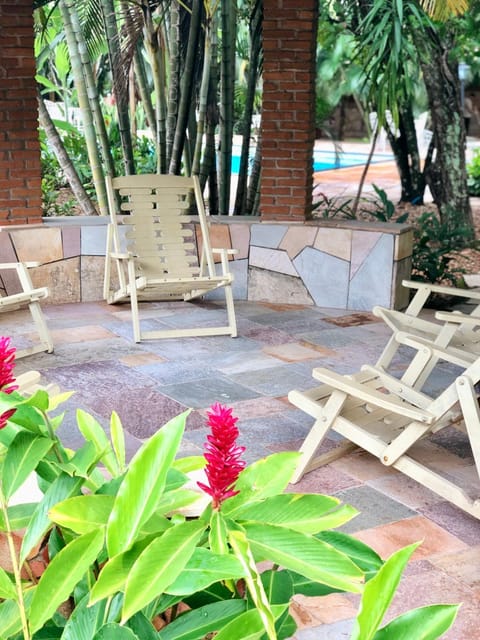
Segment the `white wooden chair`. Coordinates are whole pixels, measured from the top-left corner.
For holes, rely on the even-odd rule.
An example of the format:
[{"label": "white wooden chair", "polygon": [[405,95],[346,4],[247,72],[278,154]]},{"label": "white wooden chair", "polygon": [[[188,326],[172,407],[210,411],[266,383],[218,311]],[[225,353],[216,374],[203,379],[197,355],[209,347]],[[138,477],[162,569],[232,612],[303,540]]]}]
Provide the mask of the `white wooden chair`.
[{"label": "white wooden chair", "polygon": [[[229,254],[237,253],[230,249],[211,249],[208,224],[198,178],[167,175],[148,174],[113,178],[107,177],[107,190],[111,220],[108,230],[104,288],[104,296],[109,304],[130,301],[131,306],[134,338],[137,343],[144,339],[189,337],[190,336],[237,335],[232,289],[233,276],[229,269]],[[225,293],[227,320],[225,325],[145,331],[141,327],[138,305],[139,301],[168,300],[190,301],[203,296],[210,291],[223,287]],[[116,216],[116,197],[121,199],[121,210],[130,215]],[[129,225],[125,235],[121,236],[119,227],[121,223]],[[220,255],[220,268],[218,274],[213,253]],[[189,215],[192,205],[196,206],[195,216]]]},{"label": "white wooden chair", "polygon": [[[392,334],[375,366],[387,371],[401,344],[406,344],[405,335],[412,336],[427,345],[432,342],[439,346],[453,351],[457,359],[465,367],[472,363],[480,353],[480,291],[405,280],[402,285],[417,290],[405,311],[397,311],[378,306],[373,308],[373,314],[380,318],[392,329]],[[457,312],[437,312],[434,320],[419,317],[432,294],[468,299],[475,302],[469,314]],[[433,357],[426,366],[421,350],[417,355],[416,366],[409,366],[409,373],[401,379],[420,389],[436,362]],[[419,362],[424,362],[424,367]]]},{"label": "white wooden chair", "polygon": [[[351,376],[338,374],[323,368],[313,369],[313,375],[322,385],[308,391],[291,391],[288,396],[290,402],[314,418],[314,423],[300,450],[302,454],[293,479],[295,483],[307,472],[335,459],[335,450],[319,456],[317,452],[330,430],[336,432],[346,439],[337,452],[342,456],[349,447],[360,447],[379,459],[385,465],[395,468],[477,518],[480,518],[480,413],[476,388],[480,380],[480,357],[479,357],[436,398],[430,397],[375,367],[363,367],[361,371]],[[461,418],[470,443],[475,464],[463,474],[465,482],[453,479],[446,468],[443,475],[432,463],[431,451],[422,461],[422,439],[454,422],[457,429]],[[444,358],[455,361],[449,351],[430,344],[430,356],[435,359]],[[418,345],[418,349],[427,349],[425,345]]]},{"label": "white wooden chair", "polygon": [[0,263],[0,275],[4,271],[10,271],[14,270],[18,278],[20,291],[16,293],[4,295],[0,297],[0,312],[8,312],[28,305],[31,315],[40,339],[39,343],[24,349],[20,349],[16,351],[16,359],[42,351],[53,352],[54,346],[41,306],[40,301],[46,299],[49,294],[47,287],[34,288],[29,274],[28,269],[39,266],[39,262],[14,262],[12,263]]}]

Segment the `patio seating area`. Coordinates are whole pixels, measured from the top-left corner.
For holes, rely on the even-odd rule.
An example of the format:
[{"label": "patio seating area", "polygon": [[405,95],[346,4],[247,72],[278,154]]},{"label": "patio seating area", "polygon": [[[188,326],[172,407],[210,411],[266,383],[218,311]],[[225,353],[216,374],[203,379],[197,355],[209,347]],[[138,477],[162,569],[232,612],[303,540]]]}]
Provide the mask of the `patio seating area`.
[{"label": "patio seating area", "polygon": [[[134,344],[129,305],[110,306],[102,302],[43,306],[55,347],[54,353],[36,354],[17,362],[16,375],[32,369],[40,371],[45,381],[76,392],[69,401],[61,434],[68,446],[76,447],[75,408],[83,408],[107,426],[112,409],[117,411],[128,433],[128,453],[131,457],[141,442],[171,418],[188,407],[192,408],[180,454],[200,454],[206,437],[205,410],[216,400],[234,409],[248,462],[277,451],[299,449],[314,420],[288,402],[287,395],[292,389],[305,390],[318,385],[312,377],[312,368],[325,367],[340,374],[355,372],[365,363],[375,364],[390,336],[390,328],[371,313],[328,310],[317,307],[245,302],[236,302],[238,337],[218,336],[154,340]],[[429,603],[463,603],[454,626],[444,637],[448,640],[476,637],[478,622],[480,556],[478,538],[480,522],[395,470],[384,466],[366,452],[356,450],[307,474],[291,490],[332,494],[357,507],[361,513],[344,527],[386,557],[399,548],[414,541],[424,540],[407,568],[388,616]],[[357,596],[335,594],[319,599],[297,598],[293,608],[300,625],[296,640],[338,640],[348,638],[357,609]],[[151,330],[180,328],[197,319],[205,324],[215,323],[217,314],[224,315],[223,307],[212,302],[188,304],[171,302],[140,304],[140,316]],[[447,470],[453,479],[463,478],[473,463],[471,450],[463,433],[451,426],[425,440],[426,454],[431,456],[432,464]],[[0,334],[10,336],[17,349],[28,348],[35,339],[28,309],[0,315]],[[438,394],[458,372],[453,365],[439,363],[429,389]],[[400,349],[392,365],[400,373],[405,369],[410,354]],[[339,443],[334,434],[321,445],[327,451]]]}]

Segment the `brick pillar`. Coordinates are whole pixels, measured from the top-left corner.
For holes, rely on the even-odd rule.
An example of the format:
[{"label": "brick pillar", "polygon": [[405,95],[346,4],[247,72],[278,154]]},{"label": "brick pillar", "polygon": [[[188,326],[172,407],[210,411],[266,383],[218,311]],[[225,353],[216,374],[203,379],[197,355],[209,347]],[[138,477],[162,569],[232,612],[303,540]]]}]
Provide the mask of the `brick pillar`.
[{"label": "brick pillar", "polygon": [[311,212],[313,180],[312,159],[315,136],[315,62],[318,15],[318,0],[264,0],[263,43],[264,54],[263,73],[262,140],[262,171],[260,205],[261,220],[282,220],[301,221],[309,217]]},{"label": "brick pillar", "polygon": [[35,223],[41,222],[41,173],[35,74],[33,15],[32,0],[0,0],[0,225]]}]

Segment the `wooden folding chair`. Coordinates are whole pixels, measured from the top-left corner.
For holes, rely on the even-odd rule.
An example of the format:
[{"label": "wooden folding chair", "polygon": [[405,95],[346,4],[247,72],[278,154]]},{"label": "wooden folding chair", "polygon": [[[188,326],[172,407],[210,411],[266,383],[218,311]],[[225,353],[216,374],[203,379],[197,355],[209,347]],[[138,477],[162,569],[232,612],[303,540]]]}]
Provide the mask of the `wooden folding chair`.
[{"label": "wooden folding chair", "polygon": [[[211,249],[207,219],[198,177],[148,174],[113,178],[107,178],[107,190],[111,220],[108,231],[104,288],[104,296],[109,304],[128,301],[131,305],[134,338],[137,343],[144,339],[185,337],[190,336],[237,335],[232,289],[233,276],[229,269],[229,254],[237,253],[230,249]],[[141,329],[138,306],[139,301],[176,300],[190,301],[203,296],[213,289],[223,288],[225,295],[227,319],[226,325],[145,331]],[[117,194],[121,201],[121,210],[129,214],[121,217],[116,215],[116,204]],[[220,256],[220,274],[214,260],[214,252]],[[121,223],[129,226],[123,237],[120,233]],[[196,208],[195,215],[189,215],[193,204]],[[200,233],[197,239],[196,228]],[[112,266],[117,268],[112,273]]]},{"label": "wooden folding chair", "polygon": [[[479,322],[471,319],[480,318],[480,291],[412,281],[404,280],[402,285],[417,290],[405,311],[401,312],[378,306],[373,308],[373,313],[384,321],[392,330],[392,335],[375,365],[387,371],[402,342],[397,339],[397,333],[410,334],[428,342],[434,342],[441,347],[450,347],[457,350],[457,357],[462,350],[465,355],[464,365],[468,366],[472,361],[472,354],[480,356],[480,329]],[[435,321],[418,317],[433,294],[474,300],[479,302],[474,305],[470,314],[462,314],[458,312],[439,312],[435,314]],[[425,368],[423,375],[423,379],[428,372]],[[432,359],[430,367],[436,362]]]},{"label": "wooden folding chair", "polygon": [[[313,369],[313,377],[323,384],[308,391],[291,391],[288,396],[290,402],[314,418],[314,423],[300,450],[302,454],[292,482],[298,482],[305,473],[335,459],[333,453],[317,455],[317,451],[330,431],[336,432],[344,437],[348,443],[340,446],[339,454],[344,455],[346,447],[352,444],[369,452],[387,466],[392,466],[475,517],[480,519],[480,414],[476,387],[480,380],[480,356],[437,397],[433,398],[375,367],[367,366],[354,375],[340,375],[323,368]],[[423,438],[451,424],[458,426],[461,420],[471,446],[474,462],[471,475],[463,485],[448,476],[448,468],[443,476],[429,462],[421,459],[422,448],[420,442]],[[431,358],[456,362],[450,351],[431,344],[427,346],[415,343],[414,338],[410,338],[410,346],[430,351]]]},{"label": "wooden folding chair", "polygon": [[0,272],[5,271],[15,270],[18,280],[20,292],[4,295],[0,297],[0,312],[6,312],[18,309],[23,306],[28,305],[32,318],[39,335],[40,342],[30,347],[16,351],[16,359],[20,358],[43,351],[52,353],[54,348],[53,342],[39,301],[48,298],[49,292],[47,287],[34,288],[28,270],[30,268],[40,266],[39,262],[16,262],[12,263],[0,263]]}]

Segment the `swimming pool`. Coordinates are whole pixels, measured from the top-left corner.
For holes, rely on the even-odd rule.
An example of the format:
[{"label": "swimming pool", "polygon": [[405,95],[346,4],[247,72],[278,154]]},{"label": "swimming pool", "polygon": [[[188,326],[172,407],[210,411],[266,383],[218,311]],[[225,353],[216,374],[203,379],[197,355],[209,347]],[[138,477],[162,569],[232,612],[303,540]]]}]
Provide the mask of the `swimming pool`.
[{"label": "swimming pool", "polygon": [[[314,150],[314,165],[313,167],[315,172],[335,169],[344,168],[366,164],[368,157],[368,153],[354,152],[339,152],[337,155],[334,151],[320,150]],[[392,154],[377,154],[372,155],[371,163],[389,162],[395,158]]]},{"label": "swimming pool", "polygon": [[[366,163],[368,157],[368,153],[354,152],[341,152],[337,155],[334,151],[324,150],[314,150],[313,169],[316,172],[362,165]],[[371,163],[389,162],[395,158],[392,154],[384,153],[381,154],[377,153],[372,156]],[[232,158],[232,174],[238,174],[240,163],[239,148],[237,151],[234,147]],[[253,161],[254,150],[251,150],[250,162]]]}]

